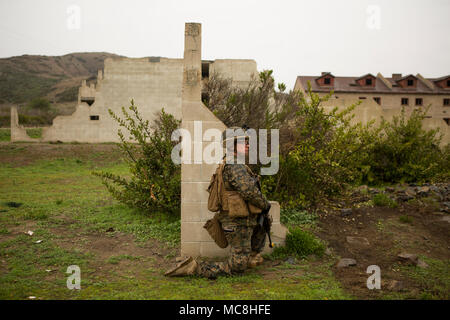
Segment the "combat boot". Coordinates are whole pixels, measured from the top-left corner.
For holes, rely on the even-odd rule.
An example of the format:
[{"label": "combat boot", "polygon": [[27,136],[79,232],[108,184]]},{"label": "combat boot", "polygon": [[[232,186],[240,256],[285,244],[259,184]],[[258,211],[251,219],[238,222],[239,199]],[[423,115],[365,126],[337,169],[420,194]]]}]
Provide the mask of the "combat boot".
[{"label": "combat boot", "polygon": [[253,268],[257,266],[262,264],[264,260],[260,253],[252,253],[249,258],[248,265],[249,268]]},{"label": "combat boot", "polygon": [[181,262],[175,267],[167,271],[164,275],[169,277],[182,276],[194,275],[198,274],[198,264],[196,260],[191,257],[188,257],[188,258]]}]

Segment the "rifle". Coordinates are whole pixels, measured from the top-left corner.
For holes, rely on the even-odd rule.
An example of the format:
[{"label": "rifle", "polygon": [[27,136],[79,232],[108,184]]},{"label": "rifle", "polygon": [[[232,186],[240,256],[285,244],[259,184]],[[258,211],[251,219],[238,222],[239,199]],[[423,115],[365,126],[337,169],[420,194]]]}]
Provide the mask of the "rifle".
[{"label": "rifle", "polygon": [[271,239],[270,231],[271,227],[270,220],[268,216],[268,214],[270,210],[270,205],[269,208],[261,212],[258,217],[258,223],[268,236],[269,240],[269,247],[273,249],[274,245]]},{"label": "rifle", "polygon": [[[271,223],[268,214],[270,210],[271,206],[269,202],[269,208],[265,210],[262,211],[259,215],[257,221],[261,228],[265,231],[268,236],[269,240],[269,247],[272,248],[274,247],[274,243],[271,240],[270,229],[271,231]],[[256,184],[262,194],[261,186],[259,180],[257,180]]]}]

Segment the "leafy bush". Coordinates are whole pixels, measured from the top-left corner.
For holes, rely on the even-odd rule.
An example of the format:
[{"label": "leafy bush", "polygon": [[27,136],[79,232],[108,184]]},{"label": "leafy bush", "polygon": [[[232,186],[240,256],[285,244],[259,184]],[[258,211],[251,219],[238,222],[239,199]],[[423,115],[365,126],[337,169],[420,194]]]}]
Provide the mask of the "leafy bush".
[{"label": "leafy bush", "polygon": [[304,188],[302,184],[304,180],[304,174],[292,157],[280,155],[279,162],[279,170],[277,174],[270,176],[261,176],[261,186],[263,194],[270,194],[271,199],[279,202],[285,209],[301,210],[301,208],[306,208],[311,204],[303,192]]},{"label": "leafy bush", "polygon": [[379,193],[379,194],[374,195],[372,201],[373,199],[373,204],[376,206],[387,207],[392,208],[396,208],[398,205],[396,201],[392,199],[387,195],[383,193]]},{"label": "leafy bush", "polygon": [[380,128],[381,130],[380,137],[373,146],[368,158],[366,158],[365,163],[370,169],[366,178],[368,182],[375,183],[420,182],[429,180],[435,176],[442,173],[444,168],[448,174],[450,167],[448,154],[439,148],[441,137],[436,129],[428,130],[424,130],[422,126],[422,120],[424,119],[428,109],[422,110],[414,110],[408,118],[403,107],[401,114],[394,117],[390,123],[383,118]]},{"label": "leafy bush", "polygon": [[441,150],[442,152],[442,156],[440,159],[440,171],[436,173],[436,175],[430,179],[434,182],[446,182],[450,181],[450,144],[448,144]]},{"label": "leafy bush", "polygon": [[301,229],[297,227],[295,228],[291,228],[286,236],[284,251],[285,253],[300,257],[305,257],[309,255],[314,254],[321,256],[325,251],[325,245],[318,239],[312,234],[306,231],[301,230]]},{"label": "leafy bush", "polygon": [[172,132],[179,127],[180,122],[162,109],[158,114],[151,127],[148,120],[143,120],[132,100],[129,109],[132,113],[132,116],[122,106],[122,112],[125,118],[120,118],[109,108],[109,113],[121,126],[127,130],[130,136],[129,142],[120,128],[118,132],[121,142],[119,146],[132,173],[131,180],[106,172],[92,172],[102,178],[103,182],[110,192],[116,199],[129,206],[141,209],[148,213],[161,211],[170,214],[179,214],[181,190],[181,166],[173,163],[171,157],[171,152],[176,143],[171,140]]}]

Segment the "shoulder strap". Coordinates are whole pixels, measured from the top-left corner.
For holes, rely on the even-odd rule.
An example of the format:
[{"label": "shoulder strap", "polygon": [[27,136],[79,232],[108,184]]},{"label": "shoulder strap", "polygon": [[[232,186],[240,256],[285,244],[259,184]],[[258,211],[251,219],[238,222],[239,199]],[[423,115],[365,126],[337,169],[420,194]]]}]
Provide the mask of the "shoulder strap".
[{"label": "shoulder strap", "polygon": [[246,169],[248,173],[252,176],[255,176],[255,172],[254,174],[253,172],[249,166],[245,164]]},{"label": "shoulder strap", "polygon": [[219,205],[222,206],[222,196],[224,188],[223,176],[223,172],[225,165],[225,161],[224,161],[218,166],[217,171],[217,176],[218,182],[217,180],[218,186],[217,184],[218,189],[218,193]]}]

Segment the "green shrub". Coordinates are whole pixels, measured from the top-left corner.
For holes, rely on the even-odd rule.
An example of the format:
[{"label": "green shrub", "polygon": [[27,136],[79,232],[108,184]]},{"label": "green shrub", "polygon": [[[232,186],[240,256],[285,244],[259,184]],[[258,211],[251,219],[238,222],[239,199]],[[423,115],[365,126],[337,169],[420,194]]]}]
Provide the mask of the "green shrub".
[{"label": "green shrub", "polygon": [[392,199],[387,195],[383,193],[379,193],[375,195],[374,195],[372,200],[374,205],[377,206],[393,208],[396,208],[398,205],[396,201]]},{"label": "green shrub", "polygon": [[109,108],[110,115],[118,122],[120,127],[125,128],[128,132],[127,136],[132,141],[129,141],[119,127],[118,134],[121,141],[119,146],[129,167],[132,176],[130,180],[108,172],[93,172],[93,174],[101,177],[104,184],[115,198],[128,206],[141,209],[148,213],[163,212],[169,214],[179,214],[181,193],[181,166],[174,163],[171,157],[172,150],[177,143],[171,140],[172,132],[179,127],[180,122],[171,115],[164,112],[164,108],[158,115],[150,128],[148,120],[143,120],[132,100],[129,109],[132,113],[132,116],[122,106],[122,111],[125,119],[121,119]]},{"label": "green shrub", "polygon": [[431,180],[434,182],[446,182],[450,181],[450,144],[448,144],[443,148],[442,149],[442,156],[440,159],[440,165],[439,163],[440,170],[436,174]]},{"label": "green shrub", "polygon": [[368,155],[378,133],[377,129],[372,128],[373,122],[364,125],[358,124],[354,125],[350,122],[353,117],[352,112],[359,103],[354,104],[341,110],[336,107],[329,111],[323,107],[322,103],[328,100],[332,93],[321,97],[312,91],[309,83],[306,97],[301,97],[298,103],[298,109],[294,119],[293,134],[296,138],[296,143],[288,153],[280,158],[280,169],[275,177],[263,177],[263,183],[268,191],[274,192],[275,200],[279,200],[284,206],[300,206],[305,207],[316,206],[324,198],[339,194],[350,184],[361,181],[362,174],[361,165]]},{"label": "green shrub", "polygon": [[315,254],[319,256],[322,256],[325,250],[325,245],[318,239],[312,234],[306,231],[301,230],[301,229],[297,227],[290,229],[288,234],[286,235],[285,246],[283,247],[276,248],[275,255],[291,255],[299,257],[305,257],[312,254]]},{"label": "green shrub", "polygon": [[408,118],[403,107],[400,116],[394,116],[391,122],[383,120],[380,126],[381,132],[380,137],[376,142],[371,150],[370,155],[366,160],[366,164],[369,168],[369,173],[367,177],[368,182],[379,184],[383,183],[412,182],[420,182],[429,180],[435,176],[444,172],[448,173],[450,168],[448,152],[439,148],[441,137],[438,133],[438,129],[425,130],[422,126],[422,121],[425,117],[428,109],[422,110],[414,110]]},{"label": "green shrub", "polygon": [[307,208],[310,206],[311,202],[308,196],[309,194],[307,186],[300,182],[306,181],[305,172],[298,165],[293,157],[280,155],[279,160],[279,170],[277,174],[271,176],[267,175],[261,177],[261,186],[263,194],[270,194],[271,200],[278,201],[285,209]]}]

